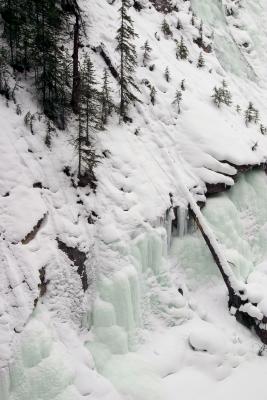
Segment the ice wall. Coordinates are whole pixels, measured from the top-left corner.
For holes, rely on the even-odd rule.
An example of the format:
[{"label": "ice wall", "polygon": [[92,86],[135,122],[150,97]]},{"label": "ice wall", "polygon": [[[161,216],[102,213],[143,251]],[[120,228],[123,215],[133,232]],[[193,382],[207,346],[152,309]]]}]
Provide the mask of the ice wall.
[{"label": "ice wall", "polygon": [[98,295],[93,305],[92,312],[88,319],[91,323],[94,332],[96,336],[96,342],[100,342],[100,347],[94,344],[90,345],[94,353],[105,345],[109,351],[115,354],[122,354],[133,348],[134,344],[134,339],[137,329],[143,327],[143,319],[142,314],[144,305],[143,301],[146,290],[146,276],[151,275],[156,277],[160,275],[166,254],[167,250],[167,237],[166,232],[163,228],[158,228],[137,237],[129,247],[125,250],[127,254],[117,256],[125,258],[125,267],[121,270],[115,272],[110,276],[100,275],[98,279]]},{"label": "ice wall", "polygon": [[87,341],[86,345],[94,357],[97,369],[103,374],[108,362],[115,357],[125,354],[129,351],[134,351],[138,348],[137,344],[145,328],[152,328],[154,319],[160,319],[170,326],[174,326],[187,317],[184,298],[177,290],[177,288],[170,275],[170,266],[168,256],[167,230],[161,227],[152,229],[133,240],[127,251],[128,265],[109,276],[100,276],[98,283],[98,296],[93,305],[91,316],[87,319],[91,321],[92,331],[94,335],[92,340]]},{"label": "ice wall", "polygon": [[203,19],[204,23],[208,25],[213,29],[214,37],[213,45],[218,59],[225,70],[242,77],[246,76],[254,80],[256,79],[256,75],[253,69],[240,50],[228,26],[225,14],[224,6],[221,0],[192,0],[193,8],[197,15]]},{"label": "ice wall", "polygon": [[[246,173],[241,176],[235,186],[225,193],[216,195],[209,199],[203,210],[203,213],[224,249],[225,254],[236,275],[245,280],[256,265],[263,261],[267,253],[266,245],[267,235],[267,211],[266,207],[267,195],[267,181],[266,174],[262,171],[257,170]],[[179,264],[184,268],[188,277],[192,278],[192,282],[200,283],[209,280],[214,276],[218,276],[218,271],[199,231],[182,237],[174,237],[171,252],[177,259]]]}]

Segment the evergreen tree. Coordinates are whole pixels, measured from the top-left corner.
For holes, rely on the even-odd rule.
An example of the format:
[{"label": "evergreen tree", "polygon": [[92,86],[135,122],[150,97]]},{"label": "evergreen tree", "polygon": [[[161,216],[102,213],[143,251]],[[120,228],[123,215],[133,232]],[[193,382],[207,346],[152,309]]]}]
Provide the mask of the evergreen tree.
[{"label": "evergreen tree", "polygon": [[212,96],[214,102],[219,108],[221,105],[222,104],[226,104],[227,106],[231,106],[232,102],[232,96],[229,90],[228,89],[227,83],[223,80],[222,85],[220,88],[215,87],[214,90],[214,92]]},{"label": "evergreen tree", "polygon": [[43,108],[44,113],[57,122],[60,128],[64,128],[65,124],[65,100],[68,101],[67,99],[70,86],[66,79],[70,74],[66,73],[66,67],[70,62],[70,58],[64,50],[63,42],[63,38],[66,28],[67,18],[62,9],[58,0],[0,0],[0,11],[4,25],[4,35],[9,46],[10,62],[14,69],[19,72],[24,72],[26,77],[27,71],[34,70],[34,75],[36,88]]},{"label": "evergreen tree", "polygon": [[55,129],[50,120],[48,118],[46,121],[46,126],[47,130],[46,131],[45,144],[49,149],[51,146],[51,139],[52,135],[55,131]]},{"label": "evergreen tree", "polygon": [[201,20],[199,28],[199,40],[201,47],[203,44],[203,21]]},{"label": "evergreen tree", "polygon": [[94,172],[94,169],[100,161],[100,156],[96,154],[94,143],[92,137],[89,143],[88,141],[87,143],[84,127],[86,124],[83,119],[81,112],[78,117],[78,137],[76,141],[76,145],[78,152],[78,178],[80,186],[84,186],[88,184],[95,189],[96,183],[95,185],[96,180]]},{"label": "evergreen tree", "polygon": [[58,127],[64,130],[66,126],[66,115],[70,108],[71,96],[71,90],[70,86],[71,78],[71,73],[69,57],[68,52],[63,52],[57,61],[57,69],[55,72],[55,82],[56,92],[54,98],[54,106],[56,111],[54,119],[57,123]]},{"label": "evergreen tree", "polygon": [[116,41],[117,39],[117,45],[116,50],[120,52],[120,108],[119,110],[121,118],[125,119],[128,107],[132,103],[136,102],[140,102],[136,95],[132,93],[131,89],[141,92],[135,82],[135,78],[134,74],[137,63],[137,57],[135,45],[131,42],[138,36],[134,31],[132,18],[128,15],[128,10],[131,4],[129,0],[121,0],[121,6],[119,10],[121,22],[120,27],[117,32]]},{"label": "evergreen tree", "polygon": [[151,87],[150,96],[151,102],[154,107],[156,100],[156,96],[157,92],[154,86]]},{"label": "evergreen tree", "polygon": [[187,59],[189,54],[187,46],[185,45],[183,37],[181,37],[181,39],[180,44],[178,41],[177,44],[176,57],[179,59]]},{"label": "evergreen tree", "polygon": [[164,72],[164,75],[167,82],[171,81],[170,80],[170,74],[169,69],[167,66]]},{"label": "evergreen tree", "polygon": [[205,65],[205,61],[203,55],[203,54],[201,51],[198,59],[197,66],[199,68],[203,68]]},{"label": "evergreen tree", "polygon": [[180,107],[182,99],[182,92],[179,90],[177,90],[175,96],[174,100],[173,100],[172,104],[177,105],[177,111],[179,115],[181,113],[181,109]]},{"label": "evergreen tree", "polygon": [[[87,146],[90,141],[90,137],[98,128],[99,130],[101,125],[100,114],[100,97],[99,93],[97,89],[97,82],[95,76],[95,72],[94,67],[88,55],[86,55],[81,70],[81,84],[80,107],[80,119],[83,124],[83,130],[85,133],[85,142]],[[109,107],[110,103],[105,106]],[[109,84],[106,82],[107,86]]]},{"label": "evergreen tree", "polygon": [[166,18],[164,18],[161,26],[161,29],[165,37],[168,38],[170,36],[172,36],[172,32],[168,23],[166,20]]},{"label": "evergreen tree", "polygon": [[77,2],[76,4],[76,0],[74,6],[72,3],[73,9],[73,13],[75,16],[75,22],[73,32],[73,40],[72,71],[73,71],[72,76],[72,86],[71,103],[72,109],[75,114],[79,113],[80,88],[80,83],[81,77],[80,79],[79,60],[80,30],[81,20],[80,16],[80,12],[76,8]]},{"label": "evergreen tree", "polygon": [[262,135],[266,135],[267,131],[267,128],[262,124],[260,124],[260,131]]},{"label": "evergreen tree", "polygon": [[16,107],[16,113],[17,115],[21,115],[22,113],[22,109],[20,104],[17,104]]},{"label": "evergreen tree", "polygon": [[32,134],[34,134],[34,124],[33,124],[36,119],[36,118],[35,114],[31,114],[30,112],[31,111],[27,112],[24,118],[24,122],[25,126],[29,127]]},{"label": "evergreen tree", "polygon": [[180,86],[182,91],[185,91],[185,80],[184,78],[181,82]]},{"label": "evergreen tree", "polygon": [[113,112],[111,111],[115,108],[113,100],[111,96],[112,90],[111,90],[109,81],[107,68],[105,68],[104,71],[102,81],[102,89],[100,94],[101,112],[101,127],[103,130],[104,126],[107,124],[108,116]]},{"label": "evergreen tree", "polygon": [[8,65],[7,61],[8,57],[8,53],[5,48],[1,48],[0,51],[0,94],[5,96],[7,100],[10,98],[10,89],[9,82],[10,74]]},{"label": "evergreen tree", "polygon": [[246,125],[247,125],[252,122],[254,122],[256,125],[259,121],[259,112],[254,106],[252,102],[249,102],[249,105],[246,111],[245,112],[245,121]]},{"label": "evergreen tree", "polygon": [[150,60],[150,54],[152,50],[152,49],[149,44],[148,40],[146,40],[146,41],[142,47],[141,48],[143,51],[144,49],[143,60],[143,66],[147,66],[147,64]]},{"label": "evergreen tree", "polygon": [[[40,3],[36,2],[36,16],[40,22],[35,38],[36,55],[35,60],[35,68],[37,89],[40,95],[44,112],[47,116],[58,123],[60,128],[64,128],[65,123],[63,110],[65,109],[62,105],[62,101],[68,96],[67,93],[63,93],[63,89],[67,91],[68,82],[62,85],[62,80],[69,79],[70,74],[66,72],[67,67],[70,63],[67,52],[61,44],[63,24],[64,24],[62,10],[57,7],[55,0],[44,0]],[[66,77],[63,76],[66,73]],[[63,122],[59,122],[63,119]]]},{"label": "evergreen tree", "polygon": [[82,65],[80,73],[81,80],[80,85],[80,98],[78,120],[78,136],[76,140],[76,146],[78,150],[78,174],[79,184],[83,186],[89,184],[93,187],[95,187],[95,180],[94,169],[99,161],[99,157],[96,153],[94,143],[94,135],[96,131],[101,128],[99,94],[97,90],[97,82],[95,76],[95,70],[89,56],[86,56]]}]

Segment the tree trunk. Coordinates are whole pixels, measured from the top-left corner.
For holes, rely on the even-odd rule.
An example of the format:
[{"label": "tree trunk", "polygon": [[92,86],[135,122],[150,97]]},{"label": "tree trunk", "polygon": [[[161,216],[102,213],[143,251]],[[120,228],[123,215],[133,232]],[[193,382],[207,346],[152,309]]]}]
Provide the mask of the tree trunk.
[{"label": "tree trunk", "polygon": [[80,87],[80,82],[79,61],[79,32],[80,28],[79,21],[79,16],[80,15],[76,14],[76,21],[74,26],[73,57],[73,81],[72,94],[71,105],[74,113],[77,114],[79,113]]}]

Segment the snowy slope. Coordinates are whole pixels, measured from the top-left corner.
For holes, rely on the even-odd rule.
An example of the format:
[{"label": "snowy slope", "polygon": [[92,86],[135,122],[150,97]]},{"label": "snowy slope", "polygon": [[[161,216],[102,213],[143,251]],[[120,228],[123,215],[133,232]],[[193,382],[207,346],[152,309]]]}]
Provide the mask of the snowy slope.
[{"label": "snowy slope", "polygon": [[[36,112],[38,107],[25,81],[17,97],[24,114],[18,117],[13,106],[6,107],[4,100],[0,99],[1,152],[0,197],[1,258],[0,281],[0,400],[126,399],[137,400],[173,400],[179,394],[182,399],[211,398],[251,398],[251,381],[244,382],[246,375],[251,375],[259,400],[266,400],[267,391],[263,384],[267,358],[256,356],[261,344],[255,335],[238,324],[228,311],[226,291],[199,233],[188,222],[186,210],[188,200],[184,194],[183,181],[198,201],[205,201],[206,184],[222,183],[229,186],[234,184],[235,166],[262,164],[267,160],[267,138],[260,133],[258,124],[246,127],[243,114],[250,100],[260,110],[261,122],[266,125],[267,82],[264,75],[267,13],[267,6],[264,1],[243,0],[232,16],[225,16],[225,5],[237,5],[238,1],[191,0],[195,16],[195,27],[191,23],[190,1],[171,1],[178,8],[165,16],[174,35],[166,39],[160,29],[163,17],[148,0],[143,0],[141,12],[131,8],[131,14],[139,37],[136,41],[139,63],[136,78],[141,90],[142,103],[131,108],[132,123],[119,125],[117,115],[112,116],[106,130],[97,136],[97,149],[106,154],[96,171],[98,186],[95,194],[88,188],[77,188],[64,168],[69,167],[70,173],[76,173],[77,157],[72,145],[75,131],[71,123],[66,132],[58,132],[53,136],[51,150],[45,146],[45,121],[34,120],[34,134],[24,125],[23,118],[28,111]],[[264,171],[253,171],[242,177],[230,191],[208,200],[204,215],[223,247],[237,277],[249,281],[254,295],[259,295],[266,286],[266,177]],[[114,51],[119,1],[93,0],[80,0],[87,35],[82,52],[90,51],[100,79],[105,63],[100,54],[87,49],[103,45],[114,66],[118,69],[119,55]],[[59,249],[58,240],[84,253],[89,288],[83,292],[81,276],[65,252]],[[233,107],[216,108],[211,99],[214,86],[219,85],[225,78],[233,95]],[[200,49],[192,40],[197,37],[202,18],[204,23],[205,42],[212,45],[213,52],[204,54],[206,66],[200,70],[196,67]],[[180,236],[171,238],[171,199],[174,206],[179,206]],[[180,41],[181,33],[189,50],[189,61],[177,60],[175,54],[175,39]],[[150,64],[156,64],[153,72],[142,66],[142,46],[147,39],[152,47]],[[186,86],[179,116],[172,102],[183,78]],[[46,293],[37,301],[41,288],[40,273],[45,268]],[[148,83],[156,87],[157,92],[155,107],[150,103]],[[170,69],[171,82],[165,82],[164,73],[166,67]],[[115,99],[119,95],[116,81],[111,78]],[[181,31],[176,28],[178,17],[184,27]],[[238,103],[242,110],[240,114],[235,111]]]}]

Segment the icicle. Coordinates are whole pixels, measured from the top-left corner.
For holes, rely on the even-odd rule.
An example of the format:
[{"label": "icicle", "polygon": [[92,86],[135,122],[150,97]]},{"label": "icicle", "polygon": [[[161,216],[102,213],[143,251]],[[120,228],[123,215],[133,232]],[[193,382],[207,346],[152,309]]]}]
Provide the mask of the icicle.
[{"label": "icicle", "polygon": [[185,236],[187,234],[188,228],[188,209],[183,207],[178,207],[177,217],[178,219],[178,236],[181,237]]},{"label": "icicle", "polygon": [[172,222],[175,218],[172,206],[171,208],[167,210],[166,215],[165,223],[165,227],[167,235],[167,247],[169,250],[171,246],[172,228]]}]

